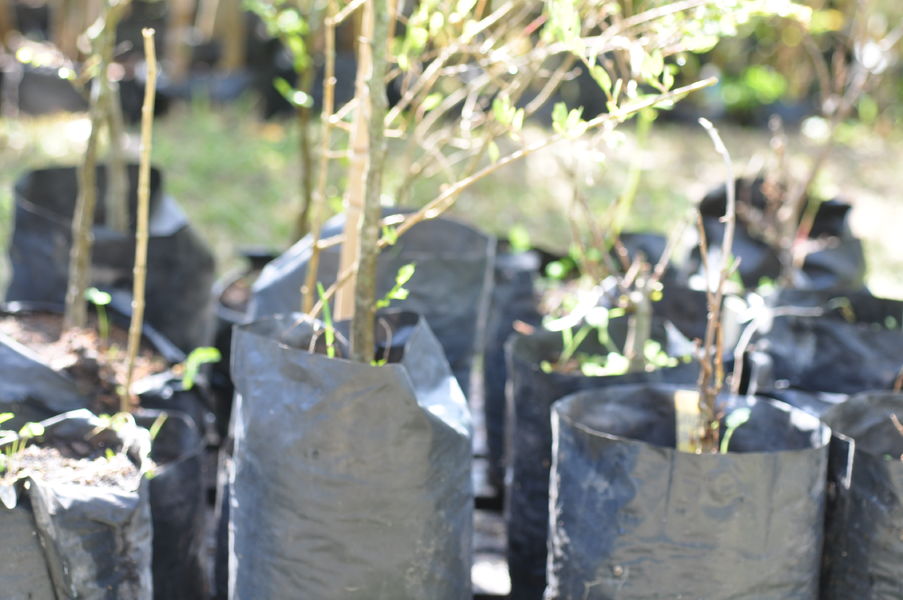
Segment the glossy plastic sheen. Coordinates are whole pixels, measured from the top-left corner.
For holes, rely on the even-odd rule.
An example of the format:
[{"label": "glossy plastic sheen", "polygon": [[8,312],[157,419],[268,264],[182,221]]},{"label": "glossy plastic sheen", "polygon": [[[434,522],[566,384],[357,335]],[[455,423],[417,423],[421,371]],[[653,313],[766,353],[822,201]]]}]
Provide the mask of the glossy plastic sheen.
[{"label": "glossy plastic sheen", "polygon": [[426,321],[408,312],[383,316],[392,333],[390,364],[376,367],[307,351],[313,328],[296,315],[281,315],[234,328],[232,364],[237,393],[233,415],[235,442],[230,511],[229,597],[233,600],[268,598],[359,598],[363,600],[469,600],[473,506],[470,419],[465,400]]},{"label": "glossy plastic sheen", "polygon": [[742,406],[752,409],[750,420],[735,430],[729,454],[697,455],[675,451],[674,392],[679,388],[664,385],[630,385],[580,392],[559,401],[553,409],[554,457],[551,476],[548,584],[545,600],[580,600],[674,598],[717,600],[817,599],[830,430],[813,417],[784,404],[751,398],[735,398],[726,405],[727,412]]}]

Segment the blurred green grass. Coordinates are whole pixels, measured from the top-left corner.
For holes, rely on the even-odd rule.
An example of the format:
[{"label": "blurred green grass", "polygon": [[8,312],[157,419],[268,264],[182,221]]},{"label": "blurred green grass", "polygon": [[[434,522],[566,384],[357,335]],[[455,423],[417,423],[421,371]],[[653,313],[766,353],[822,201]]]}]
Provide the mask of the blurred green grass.
[{"label": "blurred green grass", "polygon": [[[580,141],[561,144],[503,169],[464,192],[450,214],[502,236],[516,223],[526,227],[534,244],[561,253],[570,243],[570,219],[575,177],[594,212],[604,211],[624,187],[631,161],[636,161],[642,175],[627,229],[667,232],[688,215],[693,204],[710,188],[723,182],[724,170],[705,133],[696,125],[657,122],[645,147],[639,146],[630,127],[623,127],[614,144],[597,153],[598,145]],[[221,272],[239,263],[235,251],[252,245],[282,250],[292,242],[292,227],[299,204],[298,136],[293,122],[260,122],[250,99],[218,108],[202,100],[178,107],[155,124],[153,161],[163,169],[165,189],[179,201],[194,224],[213,249]],[[836,188],[855,203],[853,227],[865,239],[870,267],[869,282],[878,293],[903,297],[903,250],[897,230],[903,222],[903,204],[893,196],[903,175],[897,167],[903,143],[860,133],[835,152],[825,172],[824,186]],[[11,224],[12,184],[25,169],[54,164],[77,164],[88,131],[84,115],[35,119],[0,119],[0,245],[6,247]],[[760,131],[722,125],[721,131],[740,174],[755,157],[767,152],[768,136]],[[396,146],[389,147],[385,189],[390,196],[400,183],[404,153]],[[412,187],[412,205],[419,206],[439,192],[440,176],[419,179]],[[808,142],[798,134],[791,136],[791,150],[805,152]],[[0,285],[8,281],[9,270],[5,255],[0,264]],[[341,182],[333,181],[329,192],[338,197]],[[540,131],[527,129],[525,137],[541,135]],[[896,215],[896,226],[886,217]]]}]

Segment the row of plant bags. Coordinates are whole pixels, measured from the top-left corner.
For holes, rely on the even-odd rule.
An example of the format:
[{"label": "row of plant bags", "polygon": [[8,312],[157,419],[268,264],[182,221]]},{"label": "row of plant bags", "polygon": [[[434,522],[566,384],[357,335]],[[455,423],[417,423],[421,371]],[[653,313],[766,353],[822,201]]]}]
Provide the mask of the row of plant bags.
[{"label": "row of plant bags", "polygon": [[[155,582],[155,597],[159,599],[186,599],[201,597],[206,588],[203,560],[205,474],[203,468],[204,427],[208,421],[205,403],[197,386],[185,391],[180,380],[170,370],[135,382],[133,389],[140,390],[139,399],[143,407],[160,409],[168,415],[151,447],[151,458],[161,467],[150,486],[151,506],[155,529],[153,575]],[[0,333],[0,411],[15,413],[15,418],[2,426],[16,429],[28,421],[41,421],[61,413],[85,408],[92,403],[69,375],[53,368],[28,348]],[[144,327],[144,339],[170,364],[184,360],[184,355],[151,327]],[[21,315],[38,311],[35,307],[9,305],[3,315]],[[148,427],[157,417],[149,410],[138,414],[138,423]],[[124,316],[113,313],[114,322],[125,324]],[[50,312],[44,307],[40,313]]]},{"label": "row of plant bags", "polygon": [[106,450],[125,454],[138,473],[115,487],[103,480],[95,484],[60,483],[51,479],[52,473],[30,475],[1,490],[0,523],[3,539],[0,549],[0,575],[4,598],[114,598],[128,600],[150,600],[152,593],[151,563],[152,557],[152,528],[148,482],[144,475],[150,466],[147,461],[150,441],[147,431],[132,427],[115,431],[85,409],[66,413],[43,422],[45,432],[42,445],[53,447],[68,458],[104,458]]},{"label": "row of plant bags", "polygon": [[679,386],[643,384],[582,391],[557,402],[553,410],[554,454],[551,479],[551,503],[547,600],[585,600],[665,597],[753,599],[818,598],[818,591],[830,430],[814,417],[779,402],[752,397],[723,398],[722,405],[727,415],[739,409],[749,410],[749,419],[734,430],[727,453],[701,455],[676,451],[675,399]]},{"label": "row of plant bags", "polygon": [[[393,307],[423,315],[440,343],[453,372],[463,390],[469,390],[471,365],[477,342],[477,334],[485,320],[496,240],[476,230],[453,220],[442,218],[424,221],[414,226],[395,243],[381,252],[377,266],[377,299],[387,293],[394,286],[399,267],[412,262],[416,268],[413,276],[405,286],[408,291],[407,299],[392,302]],[[300,290],[304,284],[312,247],[312,236],[307,236],[266,266],[254,285],[249,315],[255,319],[265,316],[297,311],[301,308]],[[342,246],[338,244],[321,251],[317,279],[326,288],[336,280]],[[344,228],[344,215],[338,215],[325,224],[320,234],[324,240],[341,234]],[[383,216],[407,214],[399,209],[384,209]]]},{"label": "row of plant bags", "polygon": [[[174,200],[163,192],[162,174],[154,168],[151,173],[151,186],[146,308],[146,321],[186,352],[208,343],[212,332],[210,292],[214,271],[213,257]],[[8,301],[33,301],[61,303],[65,300],[71,242],[71,225],[78,189],[77,169],[69,167],[33,170],[18,180],[15,186],[15,222],[9,249],[12,276],[6,297]],[[97,202],[94,220],[91,283],[111,293],[114,305],[124,312],[130,311],[131,300],[138,165],[128,165],[129,233],[117,233],[106,224],[104,199],[107,186],[107,168],[97,167]]]},{"label": "row of plant bags", "polygon": [[[819,203],[807,243],[816,247],[806,255],[801,272],[794,273],[793,285],[798,288],[821,289],[855,289],[863,287],[865,264],[861,242],[851,234],[848,223],[849,204],[838,199]],[[767,240],[777,232],[764,230],[768,212],[776,209],[783,197],[784,190],[776,189],[772,191],[762,178],[738,180],[735,185],[737,197],[737,227],[731,254],[739,258],[738,273],[746,288],[755,288],[763,280],[778,280],[782,271],[781,256]],[[721,220],[725,212],[725,190],[722,186],[705,196],[698,206],[710,252],[719,252],[724,226]],[[694,249],[686,269],[691,273],[701,271],[702,263],[698,249]],[[766,195],[765,190],[777,195],[777,204]]]},{"label": "row of plant bags", "polygon": [[[505,343],[514,330],[514,324],[518,321],[534,327],[539,326],[541,319],[537,282],[548,264],[564,258],[538,249],[514,251],[505,243],[500,243],[497,248],[492,289],[483,352],[482,400],[487,439],[490,483],[499,490],[503,484],[505,436],[505,386],[508,378],[504,350]],[[703,338],[707,310],[705,292],[688,289],[685,282],[680,282],[676,270],[670,267],[665,272],[666,281],[661,299],[653,304],[654,314],[670,321],[689,339]],[[665,251],[667,242],[663,235],[651,234],[625,233],[620,238],[631,260],[641,252],[651,263],[657,263]],[[618,303],[613,292],[605,296],[603,303],[610,305]]]},{"label": "row of plant bags", "polygon": [[338,323],[337,357],[329,358],[321,324],[313,324],[296,313],[261,319],[235,328],[232,364],[237,393],[233,416],[234,452],[229,519],[229,597],[237,600],[255,598],[365,598],[369,600],[469,599],[473,502],[471,486],[471,433],[467,404],[425,319],[413,313],[382,313],[374,325],[378,343],[376,357],[389,361],[381,367],[344,360],[347,323]]},{"label": "row of plant bags", "polygon": [[[551,409],[555,401],[578,390],[646,381],[661,381],[690,384],[697,380],[698,366],[694,363],[680,363],[676,366],[653,371],[613,376],[584,376],[579,371],[575,373],[546,372],[540,365],[545,361],[555,363],[563,349],[562,333],[540,330],[528,335],[516,333],[510,337],[506,348],[509,380],[506,424],[508,428],[505,500],[505,517],[508,534],[507,556],[512,587],[512,598],[528,600],[541,597],[545,587],[546,549],[549,508],[549,472],[552,454]],[[661,321],[655,320],[651,334],[671,356],[680,357],[688,351],[686,339],[672,331],[670,335]],[[627,317],[611,319],[607,332],[616,347],[623,348],[627,333]],[[607,356],[608,351],[595,334],[590,334],[580,346],[578,352],[593,355]]]}]

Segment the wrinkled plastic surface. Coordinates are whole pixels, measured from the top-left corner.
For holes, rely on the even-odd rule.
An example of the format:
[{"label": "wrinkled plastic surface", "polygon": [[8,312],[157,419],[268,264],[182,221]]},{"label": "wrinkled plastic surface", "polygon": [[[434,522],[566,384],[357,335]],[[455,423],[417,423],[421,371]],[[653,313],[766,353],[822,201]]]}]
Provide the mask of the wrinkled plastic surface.
[{"label": "wrinkled plastic surface", "polygon": [[[850,205],[840,200],[829,200],[819,205],[809,239],[829,242],[807,255],[801,272],[795,274],[794,287],[814,289],[851,289],[863,286],[865,271],[864,255],[861,242],[851,234],[847,221]],[[733,255],[740,259],[738,274],[747,288],[755,288],[763,278],[775,280],[781,275],[780,255],[764,241],[762,232],[756,230],[761,224],[761,214],[766,208],[768,201],[762,191],[763,179],[742,179],[735,182],[738,207],[738,221],[732,251]],[[723,185],[704,196],[699,206],[710,251],[719,252],[724,228],[721,218],[725,211],[725,191]],[[690,271],[696,271],[702,267],[698,249],[691,254]]]},{"label": "wrinkled plastic surface", "polygon": [[823,418],[836,432],[853,439],[854,451],[851,465],[840,463],[838,471],[834,476],[835,496],[829,511],[826,530],[822,598],[829,600],[855,599],[872,600],[903,597],[903,581],[900,570],[903,558],[903,436],[895,428],[890,418],[891,413],[903,420],[903,394],[886,393],[862,393],[827,412]]},{"label": "wrinkled plastic surface", "polygon": [[[28,496],[29,504],[0,505],[0,520],[4,520],[12,509],[13,518],[19,522],[19,532],[39,536],[44,556],[44,564],[40,566],[31,553],[29,564],[21,566],[35,571],[21,573],[21,580],[27,578],[39,579],[48,573],[56,598],[148,600],[152,597],[151,561],[152,529],[146,478],[137,477],[135,489],[129,490],[43,482],[40,478],[30,477],[15,484],[14,497]],[[44,444],[58,448],[64,455],[95,458],[103,455],[105,448],[126,452],[142,473],[146,466],[142,461],[150,441],[146,435],[123,439],[85,409],[63,414],[43,422],[45,429]],[[35,527],[30,533],[22,525],[22,509],[30,505]],[[14,582],[4,580],[4,597],[32,597],[19,590],[11,590],[6,586]],[[32,540],[24,539],[23,548],[31,548]],[[15,547],[18,541],[6,539],[4,543]]]},{"label": "wrinkled plastic surface", "polygon": [[234,413],[234,472],[231,479],[229,597],[235,600],[263,598],[360,598],[370,600],[470,599],[470,578],[473,501],[470,478],[471,444],[469,414],[464,398],[425,320],[409,312],[384,316],[393,333],[389,365],[375,367],[306,351],[314,329],[295,314],[259,320],[234,329],[232,365],[237,392]]},{"label": "wrinkled plastic surface", "polygon": [[515,320],[538,326],[541,319],[538,309],[538,297],[533,286],[540,266],[540,257],[534,252],[499,252],[496,256],[494,271],[494,280],[487,321],[487,330],[483,355],[483,407],[487,441],[490,482],[498,489],[502,489],[504,474],[505,428],[505,414],[506,410],[505,389],[507,374],[504,346],[508,338],[514,331],[513,327]]},{"label": "wrinkled plastic surface", "polygon": [[[393,301],[392,308],[411,311],[423,315],[442,346],[446,357],[462,389],[469,390],[471,364],[477,341],[478,326],[484,322],[495,249],[495,240],[472,228],[448,219],[433,219],[418,224],[398,239],[396,244],[383,250],[377,263],[377,299],[382,297],[393,287],[399,267],[412,262],[416,267],[414,275],[404,287],[410,292],[406,299]],[[301,307],[300,290],[304,282],[313,239],[308,235],[266,266],[253,287],[253,296],[249,312],[252,318],[296,311]],[[317,278],[326,288],[334,281],[338,270],[341,246],[337,245],[321,251]],[[345,215],[338,215],[325,224],[322,233],[324,239],[342,234]],[[385,215],[400,212],[386,210]]]},{"label": "wrinkled plastic surface", "polygon": [[[173,199],[163,193],[161,173],[152,169],[150,231],[147,272],[146,321],[186,352],[208,343],[212,332],[212,312],[210,293],[214,272],[213,257]],[[6,297],[10,300],[62,303],[65,299],[71,241],[71,219],[77,195],[77,174],[74,168],[62,167],[31,171],[18,180],[15,187],[15,223],[9,248],[12,276]],[[106,186],[106,169],[98,166],[98,198],[95,220],[91,284],[113,294],[113,305],[124,312],[130,312],[134,253],[134,236],[119,234],[104,226],[104,197]],[[137,202],[137,165],[129,165],[129,214],[134,215]]]},{"label": "wrinkled plastic surface", "polygon": [[207,597],[205,531],[205,493],[202,476],[203,440],[196,426],[188,417],[176,412],[142,410],[136,414],[136,423],[145,428],[151,428],[159,416],[166,417],[151,445],[150,458],[155,462],[154,475],[149,484],[149,498],[153,529],[153,558],[152,565],[154,598],[158,600],[193,600]]},{"label": "wrinkled plastic surface", "polygon": [[[677,383],[693,383],[699,370],[696,364],[682,364],[676,367],[651,372],[605,377],[589,377],[577,374],[545,373],[540,366],[541,360],[555,361],[562,348],[561,333],[538,331],[531,335],[514,334],[509,340],[507,349],[508,371],[510,377],[508,403],[508,463],[506,467],[505,515],[508,532],[508,546],[507,553],[512,586],[511,598],[525,600],[541,598],[545,586],[546,552],[549,500],[549,472],[552,454],[551,410],[553,403],[565,395],[584,389],[646,381],[667,381]],[[626,318],[613,319],[608,330],[616,345],[622,348],[626,333]],[[584,352],[608,354],[591,334],[579,349]],[[653,330],[653,337],[666,342],[667,336],[658,324]]]},{"label": "wrinkled plastic surface", "polygon": [[803,390],[850,394],[870,390],[891,389],[899,371],[903,352],[903,320],[897,321],[896,329],[888,329],[882,323],[850,322],[842,319],[813,316],[786,315],[773,317],[764,322],[754,338],[754,349],[769,358],[771,374],[778,387],[788,387]]},{"label": "wrinkled plastic surface", "polygon": [[815,418],[781,404],[753,398],[734,398],[726,408],[750,407],[751,419],[735,430],[728,454],[698,455],[675,451],[674,386],[633,385],[581,392],[561,400],[553,409],[555,452],[552,468],[549,579],[545,599],[567,600],[683,598],[771,600],[817,598],[825,498],[825,479],[830,431]]}]

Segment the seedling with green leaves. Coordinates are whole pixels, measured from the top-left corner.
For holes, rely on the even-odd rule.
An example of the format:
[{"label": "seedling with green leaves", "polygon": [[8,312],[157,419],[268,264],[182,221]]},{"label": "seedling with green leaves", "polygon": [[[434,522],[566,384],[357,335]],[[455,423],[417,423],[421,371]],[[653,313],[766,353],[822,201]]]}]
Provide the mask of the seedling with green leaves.
[{"label": "seedling with green leaves", "polygon": [[195,381],[202,365],[219,362],[222,358],[220,351],[214,347],[201,347],[193,349],[182,364],[182,377],[181,381],[183,390],[191,390],[194,386]]},{"label": "seedling with green leaves", "polygon": [[[21,453],[30,441],[44,435],[44,428],[40,423],[28,422],[21,427],[18,432],[10,430],[0,430],[0,443],[4,444],[2,454],[0,454],[0,473],[5,472],[9,465],[16,455]],[[0,413],[0,425],[15,418],[15,414],[8,412]]]}]

